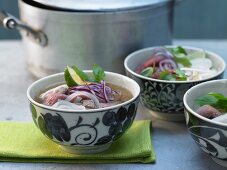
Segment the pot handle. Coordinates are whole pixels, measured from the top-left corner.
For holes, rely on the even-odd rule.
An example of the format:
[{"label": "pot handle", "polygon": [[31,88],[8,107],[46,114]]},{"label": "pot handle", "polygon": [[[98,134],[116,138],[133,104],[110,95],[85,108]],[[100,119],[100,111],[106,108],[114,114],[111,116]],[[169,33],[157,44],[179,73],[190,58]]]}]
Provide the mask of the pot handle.
[{"label": "pot handle", "polygon": [[34,29],[22,22],[20,20],[4,11],[0,11],[0,25],[3,25],[4,28],[9,29],[16,29],[27,36],[33,41],[44,47],[45,46],[47,45],[48,41],[46,34],[41,31],[37,30]]}]

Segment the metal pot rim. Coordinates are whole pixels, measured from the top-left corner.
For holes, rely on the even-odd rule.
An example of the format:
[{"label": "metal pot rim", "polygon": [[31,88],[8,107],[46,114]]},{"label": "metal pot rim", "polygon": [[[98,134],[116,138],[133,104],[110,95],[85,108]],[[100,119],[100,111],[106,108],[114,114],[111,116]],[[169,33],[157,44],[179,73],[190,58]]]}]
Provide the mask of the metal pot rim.
[{"label": "metal pot rim", "polygon": [[[59,1],[60,3],[56,3],[56,0],[20,0],[27,4],[38,8],[57,11],[74,12],[97,12],[95,13],[102,12],[110,12],[125,11],[132,10],[149,7],[150,8],[157,8],[167,4],[168,3],[173,1],[175,0],[140,0],[142,1],[128,0],[123,1],[115,0],[104,1],[102,0],[91,0],[87,1],[81,0],[76,2],[75,4],[75,0]],[[94,3],[96,1],[99,3]]]}]

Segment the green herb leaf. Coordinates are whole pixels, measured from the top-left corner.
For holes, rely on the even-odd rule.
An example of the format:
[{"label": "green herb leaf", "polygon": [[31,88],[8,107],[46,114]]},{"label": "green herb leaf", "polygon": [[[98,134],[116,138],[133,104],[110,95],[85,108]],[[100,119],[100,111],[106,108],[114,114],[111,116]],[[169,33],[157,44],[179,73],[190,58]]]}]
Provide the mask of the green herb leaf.
[{"label": "green herb leaf", "polygon": [[207,94],[213,96],[217,99],[220,100],[227,100],[227,96],[226,98],[223,94],[210,92],[210,93]]},{"label": "green herb leaf", "polygon": [[174,54],[183,54],[187,55],[186,51],[185,50],[185,49],[180,46],[178,46],[174,48],[169,48],[170,52]]},{"label": "green herb leaf", "polygon": [[166,70],[160,73],[160,79],[163,80],[175,81],[176,80],[176,76],[171,74],[168,70]]},{"label": "green herb leaf", "polygon": [[201,106],[206,105],[210,105],[216,108],[216,109],[223,110],[225,112],[227,112],[227,97],[219,93],[207,93],[209,94],[200,97],[195,100],[198,105]]},{"label": "green herb leaf", "polygon": [[178,80],[184,81],[187,80],[187,76],[185,75],[184,71],[183,71],[178,68],[176,70],[176,75]]},{"label": "green herb leaf", "polygon": [[101,82],[101,80],[103,80],[105,76],[104,70],[99,66],[96,64],[94,64],[93,67],[93,72],[94,78],[96,82]]},{"label": "green herb leaf", "polygon": [[208,94],[209,95],[205,95],[200,97],[195,100],[196,102],[199,106],[208,105],[212,105],[216,104],[218,100],[213,96],[212,96]]},{"label": "green herb leaf", "polygon": [[160,75],[160,79],[165,80],[174,81],[178,80],[181,81],[187,80],[187,77],[183,71],[179,69],[177,69],[174,71],[166,70],[161,72]]},{"label": "green herb leaf", "polygon": [[148,67],[144,69],[143,69],[141,73],[140,74],[146,77],[151,77],[154,72],[154,68],[152,67]]},{"label": "green herb leaf", "polygon": [[192,65],[190,61],[186,56],[185,54],[175,54],[174,57],[175,61],[180,64],[181,64],[185,67],[191,67],[191,65]]},{"label": "green herb leaf", "polygon": [[74,64],[71,68],[75,71],[80,78],[85,81],[92,81],[90,82],[94,81],[94,79],[78,68],[77,68]]},{"label": "green herb leaf", "polygon": [[227,112],[227,104],[226,100],[218,100],[217,104],[212,106],[214,106],[214,107],[225,112]]},{"label": "green herb leaf", "polygon": [[185,67],[189,67],[191,66],[191,62],[190,61],[187,57],[187,53],[186,53],[185,49],[179,46],[174,48],[171,48],[167,49],[171,52],[174,57],[174,59],[177,63],[181,64]]}]

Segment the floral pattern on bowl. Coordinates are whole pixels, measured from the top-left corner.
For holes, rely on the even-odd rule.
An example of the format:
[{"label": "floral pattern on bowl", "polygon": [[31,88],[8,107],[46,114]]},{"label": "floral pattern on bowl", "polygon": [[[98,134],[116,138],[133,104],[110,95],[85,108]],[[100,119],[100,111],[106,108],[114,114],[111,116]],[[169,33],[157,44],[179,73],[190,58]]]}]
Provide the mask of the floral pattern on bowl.
[{"label": "floral pattern on bowl", "polygon": [[[44,135],[58,143],[60,142],[64,145],[83,146],[89,146],[100,145],[112,142],[121,136],[131,125],[135,117],[138,104],[138,98],[132,103],[116,109],[95,113],[91,113],[94,115],[89,115],[82,113],[81,114],[69,113],[66,116],[64,113],[48,110],[31,104],[31,110],[34,122]],[[88,121],[88,117],[93,117],[91,118]],[[105,127],[106,131],[103,130]]]},{"label": "floral pattern on bowl", "polygon": [[220,127],[216,125],[206,122],[202,121],[198,119],[194,116],[188,111],[185,111],[187,115],[189,118],[187,123],[188,129],[192,137],[198,146],[205,152],[214,157],[227,161],[227,128]]}]

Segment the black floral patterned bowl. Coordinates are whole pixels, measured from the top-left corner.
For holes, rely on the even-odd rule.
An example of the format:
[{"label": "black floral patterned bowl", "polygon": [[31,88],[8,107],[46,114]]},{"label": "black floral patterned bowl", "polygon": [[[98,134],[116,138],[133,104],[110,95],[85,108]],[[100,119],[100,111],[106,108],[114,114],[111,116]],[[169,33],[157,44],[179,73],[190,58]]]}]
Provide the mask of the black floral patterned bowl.
[{"label": "black floral patterned bowl", "polygon": [[33,120],[36,125],[44,135],[61,146],[62,149],[68,152],[80,154],[93,153],[101,152],[109,148],[112,143],[124,134],[131,125],[135,117],[139,101],[140,87],[135,81],[125,76],[118,74],[109,72],[105,72],[106,76],[105,80],[110,83],[127,88],[133,96],[130,100],[111,107],[90,110],[76,111],[72,111],[54,108],[38,103],[35,99],[38,94],[39,94],[49,87],[53,87],[55,85],[64,84],[64,77],[63,73],[55,74],[38,80],[28,87],[27,96],[30,102],[30,108]]},{"label": "black floral patterned bowl", "polygon": [[215,118],[216,121],[206,118],[195,112],[198,108],[195,102],[195,99],[210,92],[215,92],[220,93],[227,96],[227,79],[221,80],[215,80],[202,83],[195,86],[191,88],[185,93],[183,101],[184,101],[186,123],[188,127],[188,130],[196,144],[205,152],[210,155],[215,162],[223,166],[227,167],[227,120],[224,120]]},{"label": "black floral patterned bowl", "polygon": [[[184,120],[184,114],[183,97],[186,91],[191,87],[202,82],[223,78],[225,67],[225,62],[221,57],[214,53],[209,51],[205,51],[208,58],[212,60],[214,69],[218,70],[217,74],[209,78],[201,80],[185,81],[173,81],[161,80],[145,77],[135,72],[136,68],[140,65],[150,57],[155,47],[148,48],[142,49],[133,53],[126,57],[124,64],[125,69],[128,76],[137,81],[141,88],[141,103],[148,108],[152,115],[160,119],[172,121],[180,121]],[[195,51],[201,51],[202,49],[187,46],[183,46],[186,52]],[[175,46],[166,46],[169,47],[177,47]]]}]

